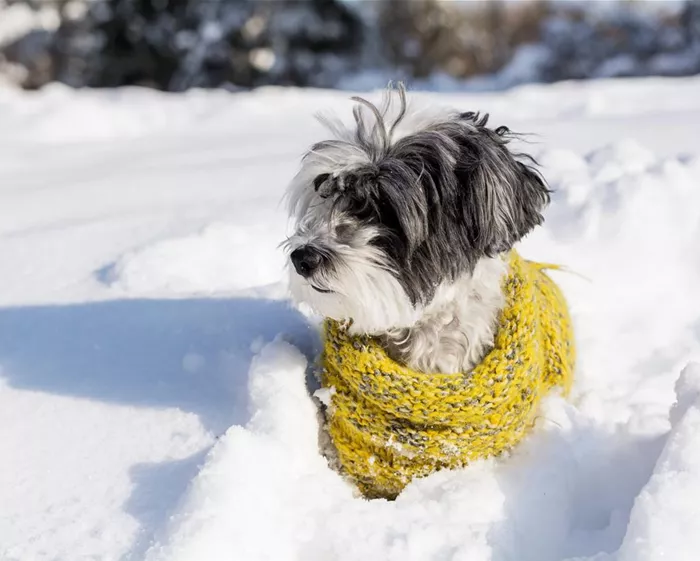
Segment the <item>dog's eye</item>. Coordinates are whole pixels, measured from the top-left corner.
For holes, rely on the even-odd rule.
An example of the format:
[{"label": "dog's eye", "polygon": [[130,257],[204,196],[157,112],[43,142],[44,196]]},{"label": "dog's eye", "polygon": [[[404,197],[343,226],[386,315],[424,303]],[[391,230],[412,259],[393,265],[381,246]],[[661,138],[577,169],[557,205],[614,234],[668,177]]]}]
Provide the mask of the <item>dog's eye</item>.
[{"label": "dog's eye", "polygon": [[340,239],[346,239],[350,237],[352,233],[352,229],[351,225],[347,224],[340,224],[336,226],[335,231],[336,236]]},{"label": "dog's eye", "polygon": [[321,174],[317,176],[316,177],[313,181],[314,188],[317,192],[321,186],[325,181],[329,178],[330,174],[326,173],[325,174]]},{"label": "dog's eye", "polygon": [[351,191],[351,192],[355,189],[358,179],[355,175],[349,174],[343,178],[343,190],[346,191]]}]

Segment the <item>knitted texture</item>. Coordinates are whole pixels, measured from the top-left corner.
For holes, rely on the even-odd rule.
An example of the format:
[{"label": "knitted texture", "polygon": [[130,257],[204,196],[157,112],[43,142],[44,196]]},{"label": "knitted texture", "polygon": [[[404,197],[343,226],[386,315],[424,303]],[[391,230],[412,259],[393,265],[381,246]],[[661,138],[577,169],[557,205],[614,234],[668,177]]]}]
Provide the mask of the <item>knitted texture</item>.
[{"label": "knitted texture", "polygon": [[427,475],[439,469],[461,467],[473,460],[500,455],[518,443],[534,423],[538,402],[553,386],[561,386],[566,394],[572,381],[575,353],[572,328],[565,300],[560,290],[543,270],[554,267],[524,260],[514,251],[509,254],[509,271],[502,281],[506,302],[500,314],[499,327],[492,349],[471,372],[451,374],[417,372],[392,360],[375,338],[348,334],[347,324],[326,319],[322,377],[323,387],[332,388],[327,415],[328,429],[343,471],[368,498],[394,498],[413,478]]}]

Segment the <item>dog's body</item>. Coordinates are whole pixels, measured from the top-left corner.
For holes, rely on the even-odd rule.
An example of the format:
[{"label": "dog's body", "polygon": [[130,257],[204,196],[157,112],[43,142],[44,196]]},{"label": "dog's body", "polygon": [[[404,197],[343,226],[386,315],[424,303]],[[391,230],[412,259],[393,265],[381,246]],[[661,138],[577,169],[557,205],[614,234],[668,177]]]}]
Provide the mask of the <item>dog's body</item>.
[{"label": "dog's body", "polygon": [[502,279],[508,268],[503,256],[526,234],[542,221],[542,212],[549,200],[549,190],[527,157],[511,153],[505,145],[512,136],[507,128],[488,129],[487,118],[473,113],[443,112],[427,116],[410,114],[403,89],[389,93],[382,109],[356,97],[355,128],[347,128],[335,121],[324,120],[336,138],[316,144],[305,156],[301,169],[290,187],[290,207],[298,230],[287,242],[292,264],[290,282],[294,298],[311,306],[317,313],[338,320],[351,320],[351,332],[376,336],[394,359],[422,372],[466,372],[478,364],[493,344],[499,313],[503,306]]}]

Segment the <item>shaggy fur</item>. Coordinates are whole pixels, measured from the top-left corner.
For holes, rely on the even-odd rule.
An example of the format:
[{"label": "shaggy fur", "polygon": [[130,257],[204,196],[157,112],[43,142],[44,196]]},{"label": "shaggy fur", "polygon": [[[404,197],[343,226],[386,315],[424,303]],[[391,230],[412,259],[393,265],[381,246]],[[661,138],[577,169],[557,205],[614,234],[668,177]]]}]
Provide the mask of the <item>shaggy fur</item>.
[{"label": "shaggy fur", "polygon": [[296,222],[296,232],[286,242],[292,263],[290,282],[294,298],[311,306],[317,313],[339,320],[352,320],[352,331],[379,336],[392,356],[413,368],[427,372],[456,372],[471,369],[492,345],[499,310],[503,305],[500,281],[507,268],[500,256],[543,220],[541,214],[549,199],[549,192],[530,157],[512,153],[506,145],[513,136],[506,127],[488,128],[488,115],[442,111],[427,115],[409,110],[404,87],[388,91],[381,108],[355,97],[354,126],[346,127],[335,119],[322,119],[335,138],[315,144],[303,159],[302,166],[289,189],[290,211]]}]

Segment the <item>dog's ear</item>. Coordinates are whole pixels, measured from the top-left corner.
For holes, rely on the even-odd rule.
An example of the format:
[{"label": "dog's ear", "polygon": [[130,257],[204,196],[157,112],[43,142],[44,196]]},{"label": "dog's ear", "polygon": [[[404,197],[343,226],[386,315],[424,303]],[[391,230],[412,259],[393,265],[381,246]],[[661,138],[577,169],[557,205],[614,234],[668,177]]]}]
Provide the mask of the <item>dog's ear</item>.
[{"label": "dog's ear", "polygon": [[542,213],[550,199],[550,192],[543,178],[535,169],[536,162],[527,156],[514,155],[506,146],[510,133],[504,126],[494,130],[486,128],[487,116],[480,119],[478,115],[466,114],[468,121],[456,138],[460,148],[460,155],[456,167],[456,174],[460,183],[462,210],[467,237],[474,249],[490,255],[509,250],[513,245],[543,221]]}]

